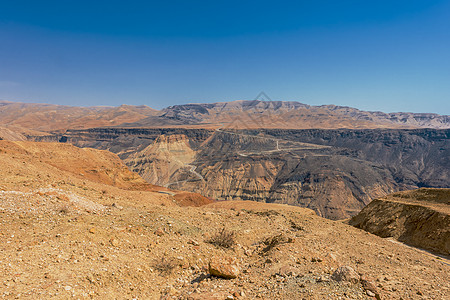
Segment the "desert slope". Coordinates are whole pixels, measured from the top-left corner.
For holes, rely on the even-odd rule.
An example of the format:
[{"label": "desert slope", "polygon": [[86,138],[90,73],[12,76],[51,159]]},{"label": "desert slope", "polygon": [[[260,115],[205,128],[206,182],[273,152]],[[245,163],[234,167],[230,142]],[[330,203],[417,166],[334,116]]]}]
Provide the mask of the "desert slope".
[{"label": "desert slope", "polygon": [[446,255],[450,255],[450,189],[427,189],[423,188],[415,191],[401,192],[389,195],[383,198],[374,200],[357,215],[350,220],[350,224],[382,237],[392,237],[402,242],[418,247],[434,251]]},{"label": "desert slope", "polygon": [[127,190],[140,195],[134,199],[128,198],[134,202],[143,200],[146,196],[164,201],[169,205],[177,205],[177,201],[181,201],[183,205],[203,205],[212,201],[197,194],[175,191],[149,184],[137,174],[130,171],[115,154],[105,151],[87,148],[78,148],[69,144],[49,143],[0,141],[0,156],[2,163],[0,167],[1,178],[0,183],[0,188],[7,191],[34,192],[42,188],[56,189],[61,188],[75,194],[81,195],[86,194],[104,199],[109,199],[105,196],[111,188],[119,193],[126,193],[121,191]]},{"label": "desert slope", "polygon": [[[375,296],[386,299],[426,297],[436,299],[448,299],[450,267],[446,261],[394,243],[340,222],[331,221],[317,216],[311,210],[287,205],[240,201],[215,203],[200,207],[181,207],[169,190],[150,186],[138,188],[144,181],[126,169],[116,156],[108,152],[89,149],[79,149],[66,144],[0,141],[0,282],[0,295],[6,299],[127,298],[162,299],[253,299],[336,299],[340,298],[371,299]],[[236,278],[227,280],[210,274],[212,266],[227,268],[229,261]],[[235,237],[229,247],[225,248],[210,243],[224,229]],[[355,270],[345,277],[339,270]]]},{"label": "desert slope", "polygon": [[146,106],[134,106],[124,105],[117,107],[81,107],[46,104],[20,103],[5,101],[0,101],[0,125],[7,125],[42,131],[54,131],[71,129],[79,129],[117,125],[128,122],[135,122],[145,118],[156,113],[156,111]]}]

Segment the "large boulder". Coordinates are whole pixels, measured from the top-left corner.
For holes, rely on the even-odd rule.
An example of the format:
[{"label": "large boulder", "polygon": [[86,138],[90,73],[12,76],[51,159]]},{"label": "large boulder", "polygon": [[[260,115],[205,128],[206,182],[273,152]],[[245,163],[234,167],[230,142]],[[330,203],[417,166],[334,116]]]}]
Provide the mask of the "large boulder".
[{"label": "large boulder", "polygon": [[216,257],[218,256],[211,258],[209,265],[209,272],[211,275],[227,279],[231,279],[235,278],[240,274],[240,270],[237,259],[233,257]]}]

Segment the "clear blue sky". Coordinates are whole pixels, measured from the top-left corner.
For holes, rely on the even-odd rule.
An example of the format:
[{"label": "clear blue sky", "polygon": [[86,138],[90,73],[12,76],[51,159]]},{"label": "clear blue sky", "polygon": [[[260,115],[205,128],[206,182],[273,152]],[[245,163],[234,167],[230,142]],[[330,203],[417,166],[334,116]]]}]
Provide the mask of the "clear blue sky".
[{"label": "clear blue sky", "polygon": [[387,0],[229,1],[128,1],[76,0],[41,1],[2,0],[0,4],[0,99],[27,102],[41,102],[74,105],[97,105],[144,104],[156,108],[185,103],[254,99],[259,92],[264,91],[274,100],[294,100],[313,105],[332,104],[351,106],[366,110],[431,112],[450,115],[450,1],[428,0]]}]

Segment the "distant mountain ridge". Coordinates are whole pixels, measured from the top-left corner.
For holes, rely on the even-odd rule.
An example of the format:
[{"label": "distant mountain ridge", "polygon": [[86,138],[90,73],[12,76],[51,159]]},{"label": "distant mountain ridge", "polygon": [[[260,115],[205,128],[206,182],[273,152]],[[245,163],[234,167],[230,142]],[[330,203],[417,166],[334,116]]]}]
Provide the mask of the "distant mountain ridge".
[{"label": "distant mountain ridge", "polygon": [[81,129],[119,125],[128,122],[134,122],[142,119],[158,112],[148,106],[140,106],[122,105],[118,107],[102,106],[82,107],[59,105],[50,104],[22,103],[6,101],[0,101],[0,125],[17,127],[42,131],[63,131],[69,129]]},{"label": "distant mountain ridge", "polygon": [[[312,106],[298,102],[288,101],[275,101],[242,100],[230,102],[222,102],[207,104],[191,104],[170,106],[162,110],[163,114],[158,117],[184,122],[190,124],[200,123],[207,124],[223,124],[227,127],[239,129],[252,128],[275,128],[298,129],[308,129],[312,128],[329,129],[346,128],[350,129],[379,128],[424,128],[445,129],[450,128],[450,116],[430,113],[410,113],[406,112],[390,113],[364,111],[354,108],[342,106],[330,105]],[[136,124],[145,124],[145,119]]]},{"label": "distant mountain ridge", "polygon": [[99,127],[129,127],[146,128],[177,127],[247,129],[265,128],[296,129],[337,129],[341,128],[352,129],[374,129],[378,128],[409,129],[419,128],[450,129],[450,116],[431,113],[413,113],[403,112],[391,113],[363,111],[355,108],[332,105],[313,106],[293,101],[278,101],[238,100],[230,102],[187,104],[170,106],[159,111],[144,105],[140,106],[124,105],[117,107],[100,106],[96,107],[81,107],[46,104],[18,103],[7,101],[0,101],[0,125],[14,126],[41,131],[51,131],[73,129],[83,129]]}]

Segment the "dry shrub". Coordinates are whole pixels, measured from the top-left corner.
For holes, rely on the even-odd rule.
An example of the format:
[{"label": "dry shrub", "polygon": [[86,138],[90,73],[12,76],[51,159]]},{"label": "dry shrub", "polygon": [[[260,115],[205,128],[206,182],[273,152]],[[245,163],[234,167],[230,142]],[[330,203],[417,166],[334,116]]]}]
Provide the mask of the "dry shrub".
[{"label": "dry shrub", "polygon": [[154,262],[153,267],[157,270],[163,275],[170,275],[173,271],[177,265],[177,263],[176,259],[172,258],[167,258],[164,256],[159,259],[156,259]]},{"label": "dry shrub", "polygon": [[304,230],[304,227],[296,223],[292,220],[289,221],[291,226],[292,230],[296,231],[300,231]]},{"label": "dry shrub", "polygon": [[214,245],[217,247],[225,248],[229,248],[236,244],[236,236],[235,232],[230,231],[223,228],[223,229],[217,232],[208,240],[206,242]]},{"label": "dry shrub", "polygon": [[282,234],[278,234],[267,238],[262,241],[262,242],[265,246],[261,251],[262,255],[263,254],[268,252],[278,245],[289,242],[289,239],[287,238]]},{"label": "dry shrub", "polygon": [[67,214],[71,211],[70,210],[68,205],[62,205],[58,210],[59,213],[63,214]]}]

